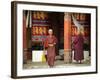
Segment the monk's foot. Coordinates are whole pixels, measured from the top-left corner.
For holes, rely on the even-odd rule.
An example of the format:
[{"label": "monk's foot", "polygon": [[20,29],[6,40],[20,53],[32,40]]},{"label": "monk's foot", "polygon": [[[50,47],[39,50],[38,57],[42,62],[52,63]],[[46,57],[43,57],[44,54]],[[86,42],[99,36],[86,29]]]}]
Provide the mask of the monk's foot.
[{"label": "monk's foot", "polygon": [[79,64],[78,60],[77,62],[76,60],[76,64]]},{"label": "monk's foot", "polygon": [[48,67],[53,68],[55,66],[50,66]]},{"label": "monk's foot", "polygon": [[52,66],[48,66],[51,68],[52,68]]},{"label": "monk's foot", "polygon": [[79,63],[80,64],[82,64],[81,59]]},{"label": "monk's foot", "polygon": [[79,64],[82,64],[82,62],[79,62]]}]

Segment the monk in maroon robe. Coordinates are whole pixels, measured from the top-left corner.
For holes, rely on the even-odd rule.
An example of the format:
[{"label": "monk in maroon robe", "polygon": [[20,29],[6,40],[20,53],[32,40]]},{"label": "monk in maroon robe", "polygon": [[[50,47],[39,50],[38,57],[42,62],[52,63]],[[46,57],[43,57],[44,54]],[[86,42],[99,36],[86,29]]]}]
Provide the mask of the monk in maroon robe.
[{"label": "monk in maroon robe", "polygon": [[45,42],[45,47],[47,47],[47,61],[49,66],[52,67],[54,66],[55,57],[56,55],[55,50],[55,46],[57,42],[57,40],[55,36],[53,34],[53,30],[51,29],[50,28],[48,32],[49,34],[46,39]]},{"label": "monk in maroon robe", "polygon": [[77,62],[77,63],[81,63],[81,60],[85,59],[84,58],[83,46],[84,40],[82,33],[79,33],[79,31],[75,37],[74,41],[73,42],[74,54],[74,60],[78,61]]}]

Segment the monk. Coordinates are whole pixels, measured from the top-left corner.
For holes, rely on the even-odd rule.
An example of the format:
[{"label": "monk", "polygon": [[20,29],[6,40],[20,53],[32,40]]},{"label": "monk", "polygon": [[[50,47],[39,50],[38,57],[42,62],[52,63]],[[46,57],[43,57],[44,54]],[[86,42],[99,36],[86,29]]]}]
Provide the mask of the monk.
[{"label": "monk", "polygon": [[45,41],[45,47],[47,47],[47,60],[49,67],[53,67],[54,66],[55,56],[56,56],[55,49],[55,45],[57,44],[57,40],[55,36],[53,34],[53,30],[51,29],[49,29],[48,32],[49,35],[47,37]]},{"label": "monk", "polygon": [[83,49],[84,39],[82,33],[79,31],[77,31],[77,36],[76,34],[75,38],[73,42],[74,54],[74,60],[78,61],[77,62],[77,63],[81,63],[81,62],[84,58],[84,54]]}]

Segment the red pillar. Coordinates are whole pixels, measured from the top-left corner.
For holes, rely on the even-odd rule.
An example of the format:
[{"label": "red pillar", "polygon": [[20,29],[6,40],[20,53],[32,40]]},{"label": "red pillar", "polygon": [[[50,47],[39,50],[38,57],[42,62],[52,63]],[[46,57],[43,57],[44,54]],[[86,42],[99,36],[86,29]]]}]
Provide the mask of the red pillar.
[{"label": "red pillar", "polygon": [[71,14],[69,13],[65,13],[64,18],[64,62],[68,62],[67,63],[71,62]]}]

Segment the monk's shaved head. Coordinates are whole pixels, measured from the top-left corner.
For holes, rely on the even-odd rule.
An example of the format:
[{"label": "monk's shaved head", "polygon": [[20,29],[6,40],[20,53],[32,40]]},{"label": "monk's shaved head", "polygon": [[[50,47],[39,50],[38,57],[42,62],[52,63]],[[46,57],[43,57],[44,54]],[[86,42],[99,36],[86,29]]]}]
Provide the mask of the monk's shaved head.
[{"label": "monk's shaved head", "polygon": [[50,32],[52,31],[53,33],[53,30],[51,29],[47,30]]},{"label": "monk's shaved head", "polygon": [[48,32],[51,36],[53,34],[53,30],[51,29],[49,29]]}]

